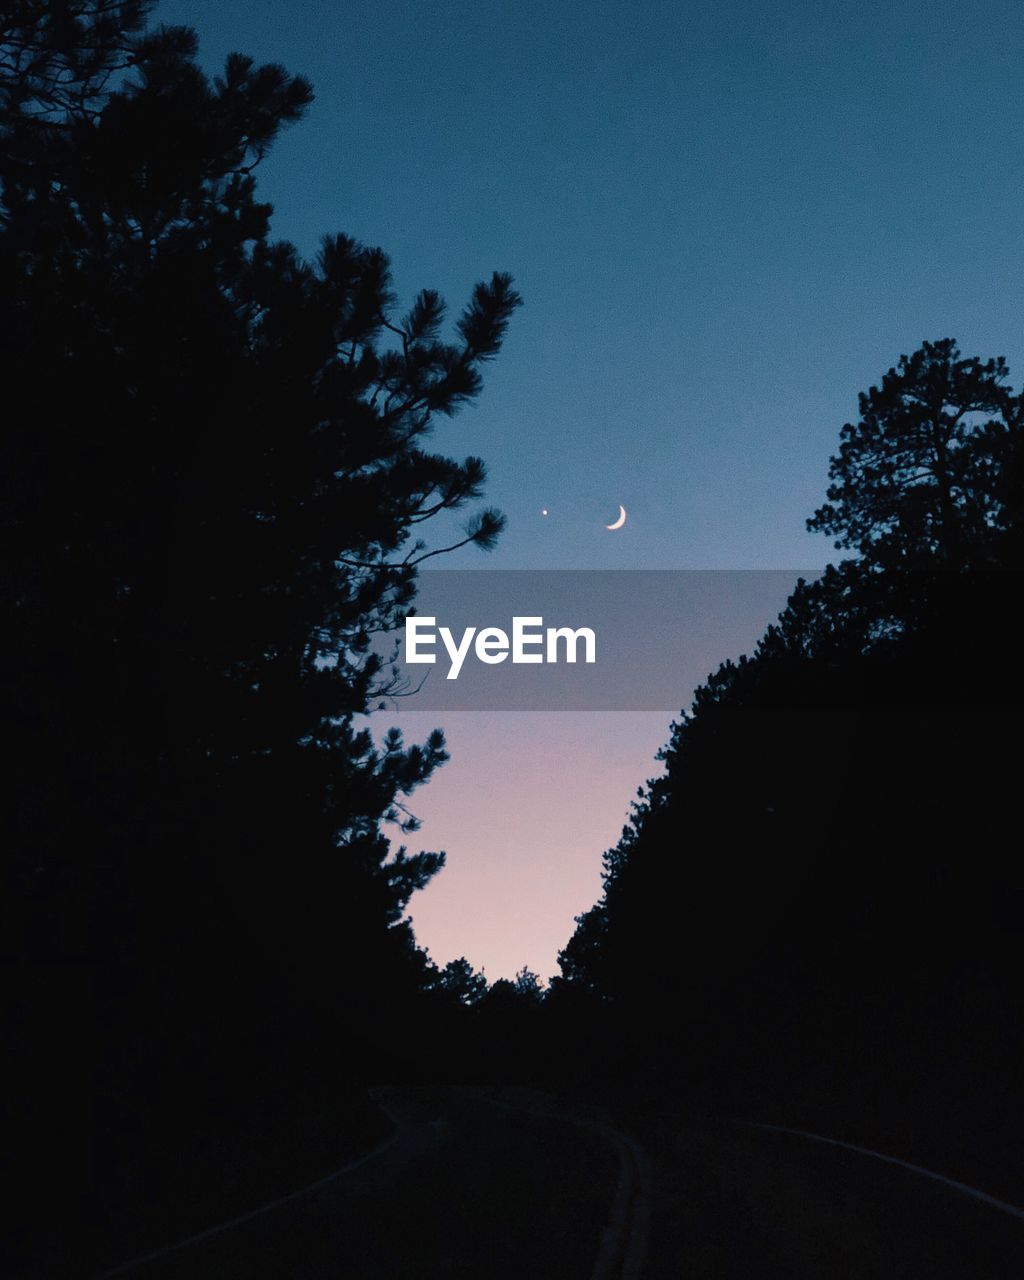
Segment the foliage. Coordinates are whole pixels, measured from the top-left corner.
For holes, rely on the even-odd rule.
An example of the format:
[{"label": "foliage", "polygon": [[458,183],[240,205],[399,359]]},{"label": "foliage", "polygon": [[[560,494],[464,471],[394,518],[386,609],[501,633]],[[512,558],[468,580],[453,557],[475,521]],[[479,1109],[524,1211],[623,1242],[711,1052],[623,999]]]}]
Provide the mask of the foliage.
[{"label": "foliage", "polygon": [[436,985],[438,989],[462,1005],[474,1006],[484,997],[488,989],[487,979],[482,972],[477,972],[465,957],[460,957],[447,963],[439,973]]},{"label": "foliage", "polygon": [[885,374],[879,385],[860,395],[860,419],[842,428],[840,452],[830,462],[828,500],[808,522],[808,528],[834,536],[837,548],[853,548],[870,564],[889,568],[982,567],[989,559],[996,536],[1005,523],[1008,503],[999,482],[1011,454],[1020,449],[1021,403],[1004,385],[1008,372],[1004,359],[962,358],[955,341],[947,339],[924,345]]},{"label": "foliage", "polygon": [[[427,288],[400,310],[385,253],[339,233],[326,236],[315,262],[269,236],[270,207],[258,199],[255,170],[283,129],[301,120],[312,94],[304,78],[236,53],[212,79],[200,68],[194,31],[144,26],[152,5],[95,0],[19,1],[0,9],[0,327],[5,355],[5,454],[0,498],[9,558],[3,600],[8,655],[2,696],[12,729],[13,855],[6,864],[2,922],[6,953],[25,963],[23,1050],[40,1097],[34,1123],[56,1122],[53,1097],[75,1099],[61,1062],[74,1061],[78,1080],[104,1079],[103,1100],[80,1100],[79,1114],[95,1116],[96,1169],[146,1163],[138,1148],[179,1145],[228,1088],[235,1101],[377,1070],[433,976],[404,916],[409,898],[443,865],[444,853],[392,849],[384,824],[416,829],[406,801],[447,757],[441,731],[408,745],[396,729],[375,735],[365,717],[396,687],[375,641],[400,622],[414,598],[417,564],[456,545],[493,546],[504,519],[479,503],[487,473],[480,458],[454,459],[428,445],[435,424],[475,400],[520,299],[504,273],[478,284],[449,332],[441,297]],[[445,543],[426,533],[461,512],[465,528]]]},{"label": "foliage", "polygon": [[[706,1088],[774,1098],[773,1106],[808,1106],[812,1088],[833,1099],[852,1077],[876,1082],[880,1071],[915,1080],[941,1058],[944,1088],[959,1087],[988,1055],[1004,1081],[1014,1077],[1005,1046],[1015,998],[1007,978],[1019,965],[1024,880],[982,833],[1012,822],[1012,763],[1001,736],[1023,702],[1014,627],[1020,542],[1020,401],[1005,386],[1003,361],[963,360],[952,342],[938,342],[906,358],[861,400],[861,422],[844,428],[827,504],[810,523],[861,553],[797,588],[752,655],[726,661],[702,684],[659,755],[664,771],[641,789],[619,843],[605,855],[604,890],[561,954],[562,986],[596,1003],[606,1030],[605,1070],[628,1069],[627,1046],[645,1043],[647,1076],[680,1068],[657,1048],[669,1031],[683,1043],[682,1075]],[[822,1059],[838,1065],[823,1076]]]}]

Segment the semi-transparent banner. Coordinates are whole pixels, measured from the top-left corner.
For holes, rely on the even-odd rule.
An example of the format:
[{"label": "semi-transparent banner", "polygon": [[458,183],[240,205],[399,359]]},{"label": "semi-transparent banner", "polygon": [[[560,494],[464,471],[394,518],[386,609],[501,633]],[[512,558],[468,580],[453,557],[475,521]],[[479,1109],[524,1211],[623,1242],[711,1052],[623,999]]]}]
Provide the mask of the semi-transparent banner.
[{"label": "semi-transparent banner", "polygon": [[819,570],[437,570],[420,574],[414,613],[401,628],[381,638],[380,652],[397,657],[393,692],[409,710],[545,710],[664,711],[675,714],[697,684],[726,659],[752,652],[764,629],[777,618],[799,577],[814,578]]}]

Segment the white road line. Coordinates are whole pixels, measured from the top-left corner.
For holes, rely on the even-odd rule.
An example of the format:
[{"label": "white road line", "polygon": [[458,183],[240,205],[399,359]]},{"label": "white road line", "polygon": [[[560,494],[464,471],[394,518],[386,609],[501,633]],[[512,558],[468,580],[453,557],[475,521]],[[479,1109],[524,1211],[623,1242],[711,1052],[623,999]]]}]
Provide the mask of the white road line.
[{"label": "white road line", "polygon": [[621,1258],[621,1280],[639,1280],[646,1259],[651,1211],[651,1177],[650,1164],[645,1151],[632,1137],[603,1122],[573,1116],[558,1110],[551,1097],[544,1094],[545,1106],[517,1104],[482,1094],[481,1099],[489,1105],[507,1112],[519,1112],[588,1130],[599,1135],[614,1148],[619,1158],[619,1175],[609,1220],[602,1234],[591,1280],[613,1280],[616,1261]]},{"label": "white road line", "polygon": [[628,1148],[616,1132],[605,1127],[582,1121],[574,1121],[579,1125],[597,1132],[615,1148],[619,1163],[619,1174],[611,1212],[602,1236],[591,1280],[612,1280],[616,1258],[626,1237],[630,1202],[634,1192],[635,1172]]},{"label": "white road line", "polygon": [[620,1174],[612,1213],[604,1233],[591,1280],[604,1280],[612,1276],[616,1257],[621,1257],[621,1280],[639,1280],[646,1258],[650,1218],[650,1165],[643,1148],[630,1136],[602,1122],[565,1117],[559,1117],[598,1134],[615,1147],[620,1159]]},{"label": "white road line", "polygon": [[316,1181],[266,1204],[178,1241],[119,1265],[98,1275],[95,1280],[103,1280],[128,1274],[135,1269],[246,1223],[327,1185],[380,1155],[396,1141],[399,1135],[399,1124],[394,1115],[385,1107],[381,1107],[395,1126],[395,1132],[376,1147],[359,1158]]},{"label": "white road line", "polygon": [[626,1133],[623,1137],[632,1154],[637,1172],[637,1183],[629,1241],[623,1265],[623,1280],[640,1280],[646,1260],[651,1216],[651,1167],[646,1151]]},{"label": "white road line", "polygon": [[1024,1220],[1024,1210],[971,1186],[909,1162],[846,1142],[826,1137],[807,1131],[771,1124],[737,1120],[737,1123],[748,1127],[798,1136],[808,1140],[848,1150],[910,1171],[953,1189],[1018,1219]]}]

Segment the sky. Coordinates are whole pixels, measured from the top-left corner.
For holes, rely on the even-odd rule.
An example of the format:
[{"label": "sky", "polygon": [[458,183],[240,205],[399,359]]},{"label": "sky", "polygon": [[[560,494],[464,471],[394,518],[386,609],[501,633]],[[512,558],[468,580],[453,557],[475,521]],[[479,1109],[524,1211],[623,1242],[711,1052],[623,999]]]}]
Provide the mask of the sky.
[{"label": "sky", "polygon": [[[274,204],[273,232],[312,256],[323,233],[341,230],[388,252],[403,302],[423,287],[439,288],[457,313],[477,280],[508,269],[525,299],[478,403],[439,427],[433,443],[444,452],[482,454],[489,467],[487,498],[509,516],[508,530],[489,557],[471,548],[443,561],[448,568],[772,568],[799,570],[823,565],[833,552],[803,524],[824,497],[829,457],[861,391],[924,339],[956,336],[966,354],[1006,355],[1018,385],[1024,376],[1019,304],[1024,280],[1024,8],[1017,1],[715,0],[398,2],[364,5],[308,0],[163,0],[158,19],[195,26],[210,70],[235,49],[308,75],[318,96],[306,120],[283,135],[259,173],[260,195]],[[663,713],[567,713],[452,713],[443,720],[453,758],[413,800],[425,826],[413,840],[448,852],[448,866],[411,906],[417,936],[440,964],[463,953],[493,980],[525,965],[550,976],[558,949],[600,889],[600,864],[669,730]],[[738,628],[729,657],[750,648],[768,616]],[[437,718],[402,708],[401,724],[414,739]],[[624,529],[608,533],[621,503],[630,514]]]}]

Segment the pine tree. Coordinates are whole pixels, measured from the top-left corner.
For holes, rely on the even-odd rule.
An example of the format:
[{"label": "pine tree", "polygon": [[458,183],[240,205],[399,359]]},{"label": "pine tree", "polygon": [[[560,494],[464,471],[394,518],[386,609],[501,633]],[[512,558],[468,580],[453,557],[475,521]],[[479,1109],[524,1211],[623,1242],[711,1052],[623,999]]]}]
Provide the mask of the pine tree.
[{"label": "pine tree", "polygon": [[1001,483],[1011,454],[1020,450],[1020,404],[1004,384],[1008,372],[1004,359],[962,358],[955,341],[946,339],[924,345],[885,374],[879,385],[860,395],[860,419],[842,428],[840,452],[831,460],[828,500],[808,522],[808,528],[834,536],[836,547],[854,549],[871,565],[893,569],[914,568],[982,567],[991,560],[992,543],[1006,526],[1010,512]]},{"label": "pine tree", "polygon": [[3,524],[10,550],[4,625],[12,650],[4,693],[16,727],[15,822],[19,853],[10,865],[5,924],[19,953],[85,957],[122,975],[103,986],[151,1022],[207,1013],[200,1039],[233,1008],[252,1021],[268,1008],[315,1007],[318,1018],[345,1017],[349,1036],[395,1021],[387,1003],[428,980],[404,913],[409,898],[443,863],[443,854],[392,850],[383,823],[415,828],[405,800],[446,758],[442,733],[408,746],[396,730],[374,735],[364,718],[394,686],[374,639],[399,624],[414,596],[417,564],[448,549],[425,539],[434,516],[469,510],[459,545],[493,546],[504,519],[478,503],[487,474],[480,458],[452,459],[427,444],[436,423],[474,400],[520,298],[504,273],[478,285],[447,335],[443,300],[427,288],[400,311],[384,252],[329,234],[313,263],[269,236],[270,207],[258,199],[255,170],[282,129],[301,120],[312,94],[304,78],[236,54],[212,80],[197,65],[197,36],[188,28],[144,28],[152,4],[80,0],[51,3],[7,4],[0,25],[0,332],[6,359]]},{"label": "pine tree", "polygon": [[[1004,1082],[1019,1070],[1001,1046],[1014,996],[1006,977],[1019,966],[1019,921],[1012,918],[1021,894],[1021,874],[983,833],[1012,812],[1012,758],[1000,741],[1023,703],[1015,624],[1019,529],[1020,400],[1005,385],[1003,361],[961,360],[954,343],[926,344],[861,399],[861,422],[844,428],[827,504],[810,522],[859,554],[798,587],[750,656],[726,660],[701,684],[658,757],[665,770],[641,789],[619,843],[605,854],[603,895],[583,916],[560,957],[564,983],[598,1011],[612,1070],[627,1068],[629,1047],[644,1044],[657,1071],[658,1043],[669,1029],[686,1044],[682,1071],[705,1086],[792,1099],[790,1080],[806,1082],[822,1058],[854,1063],[865,1079],[925,1071],[940,1056],[951,1079],[970,1076],[972,1054],[992,1053]],[[977,1043],[965,1051],[963,1028],[969,1024]]]}]

